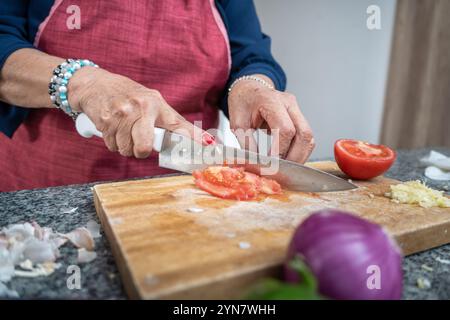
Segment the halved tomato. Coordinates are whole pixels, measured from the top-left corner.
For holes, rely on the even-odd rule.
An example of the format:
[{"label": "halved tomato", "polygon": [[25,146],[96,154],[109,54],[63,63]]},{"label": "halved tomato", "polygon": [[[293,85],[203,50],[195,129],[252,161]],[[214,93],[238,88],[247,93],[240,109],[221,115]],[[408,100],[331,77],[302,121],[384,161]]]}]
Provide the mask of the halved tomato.
[{"label": "halved tomato", "polygon": [[277,182],[266,178],[262,178],[255,174],[249,172],[245,172],[243,168],[235,168],[219,166],[215,166],[204,169],[203,171],[195,170],[193,174],[197,186],[213,195],[226,199],[245,200],[251,200],[256,199],[259,193],[274,194],[281,193],[281,187]]},{"label": "halved tomato", "polygon": [[376,145],[356,140],[345,139],[337,140],[334,146],[334,151],[335,159],[340,169],[349,176],[354,179],[365,180],[373,178],[382,174],[388,170],[396,159],[396,153],[388,147],[383,145]]}]

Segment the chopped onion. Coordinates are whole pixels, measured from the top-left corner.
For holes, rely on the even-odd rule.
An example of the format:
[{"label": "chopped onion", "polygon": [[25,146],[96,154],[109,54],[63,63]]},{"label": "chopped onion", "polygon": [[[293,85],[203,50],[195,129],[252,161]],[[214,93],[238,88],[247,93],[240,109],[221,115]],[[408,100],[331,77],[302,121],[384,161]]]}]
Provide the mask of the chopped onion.
[{"label": "chopped onion", "polygon": [[318,280],[320,293],[332,299],[400,299],[402,292],[402,258],[400,250],[393,239],[379,226],[349,213],[332,209],[315,212],[303,222],[297,229],[291,241],[288,253],[288,260],[285,266],[285,277],[288,282],[300,282],[299,275],[288,265],[296,255],[301,258],[309,267]]}]

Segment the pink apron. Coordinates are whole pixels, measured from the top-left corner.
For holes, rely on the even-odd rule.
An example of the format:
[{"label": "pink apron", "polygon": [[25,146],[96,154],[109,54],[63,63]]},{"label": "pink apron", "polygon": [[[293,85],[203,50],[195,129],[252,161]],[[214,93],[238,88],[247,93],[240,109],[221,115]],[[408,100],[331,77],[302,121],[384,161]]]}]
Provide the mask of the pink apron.
[{"label": "pink apron", "polygon": [[[112,0],[104,1],[82,0],[56,0],[47,19],[40,26],[35,43],[40,50],[59,57],[89,59],[108,70],[128,77],[150,88],[159,90],[168,103],[190,121],[202,121],[204,130],[217,126],[218,103],[229,75],[230,65],[229,43],[223,23],[212,0]],[[130,178],[167,173],[169,171],[158,167],[157,154],[153,153],[148,159],[141,160],[123,157],[116,153],[109,152],[100,138],[84,139],[76,133],[73,121],[58,109],[33,110],[11,139],[0,134],[0,163],[2,167],[2,176],[0,180],[0,191],[5,191]],[[80,8],[80,29],[69,29],[67,21],[74,12],[67,8],[74,5]]]}]

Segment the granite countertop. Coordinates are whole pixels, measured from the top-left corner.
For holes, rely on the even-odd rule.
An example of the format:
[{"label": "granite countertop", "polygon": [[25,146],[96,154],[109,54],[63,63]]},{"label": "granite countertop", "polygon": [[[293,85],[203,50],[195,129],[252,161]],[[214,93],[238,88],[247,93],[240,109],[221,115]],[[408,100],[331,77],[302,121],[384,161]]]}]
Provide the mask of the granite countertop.
[{"label": "granite countertop", "polygon": [[[20,297],[28,299],[32,298],[93,299],[125,299],[126,297],[108,242],[102,232],[102,237],[96,239],[96,246],[97,258],[89,263],[79,265],[81,269],[81,289],[67,289],[67,279],[71,275],[67,273],[67,266],[76,264],[77,254],[76,250],[70,246],[62,246],[61,251],[61,257],[58,261],[63,265],[51,275],[46,277],[28,278],[15,277],[7,284],[9,288],[17,291]],[[87,184],[3,193],[0,193],[0,228],[10,224],[35,221],[42,226],[48,226],[60,232],[68,232],[79,226],[85,226],[88,221],[92,219],[98,221],[95,210],[91,188],[94,184]],[[450,299],[450,265],[437,261],[436,258],[450,260],[450,245],[446,245],[406,257],[403,262],[404,276],[404,299]],[[399,150],[397,163],[390,169],[387,176],[404,181],[416,179],[421,179],[434,188],[448,191],[450,182],[437,183],[424,177],[423,170],[419,165],[418,159],[428,153],[430,149],[420,149],[411,151]],[[427,289],[421,289],[417,287],[417,280],[420,276],[430,281],[431,287]],[[434,148],[434,149],[450,156],[450,149]],[[78,208],[74,213],[62,213],[69,208]],[[422,265],[430,267],[432,271],[425,270]]]}]

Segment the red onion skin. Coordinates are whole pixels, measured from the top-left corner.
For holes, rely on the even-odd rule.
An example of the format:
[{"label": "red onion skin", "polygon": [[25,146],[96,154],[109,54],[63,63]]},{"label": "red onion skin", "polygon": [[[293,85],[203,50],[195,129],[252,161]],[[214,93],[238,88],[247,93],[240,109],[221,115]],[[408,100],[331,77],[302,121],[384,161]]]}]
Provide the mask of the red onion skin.
[{"label": "red onion skin", "polygon": [[[285,281],[295,283],[300,281],[298,274],[287,265],[296,255],[301,256],[316,277],[319,284],[319,292],[328,298],[344,300],[401,299],[403,275],[402,268],[402,255],[400,250],[393,239],[379,226],[349,213],[333,209],[326,209],[314,213],[299,225],[294,234],[288,250],[288,258],[285,267]],[[378,266],[381,282],[380,289],[369,289],[367,283],[368,278],[373,274],[373,269],[369,274],[367,268],[374,265]]]}]

